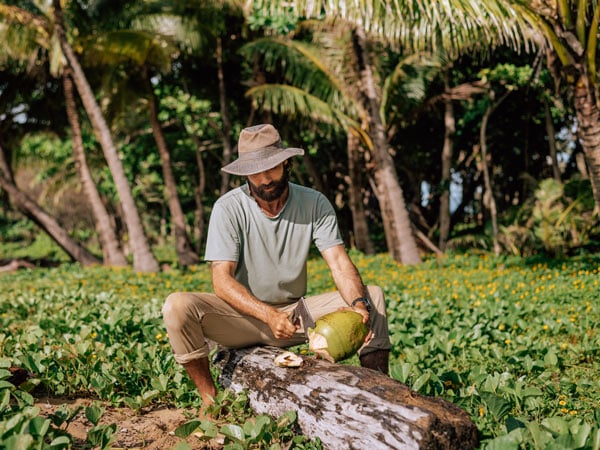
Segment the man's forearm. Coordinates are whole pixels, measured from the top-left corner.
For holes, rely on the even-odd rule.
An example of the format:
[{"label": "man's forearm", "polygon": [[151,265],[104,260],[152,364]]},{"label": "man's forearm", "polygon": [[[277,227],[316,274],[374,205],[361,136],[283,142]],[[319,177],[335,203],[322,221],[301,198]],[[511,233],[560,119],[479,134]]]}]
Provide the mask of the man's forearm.
[{"label": "man's forearm", "polygon": [[321,252],[331,270],[332,277],[337,288],[346,303],[351,304],[354,299],[367,296],[368,292],[356,267],[347,254],[343,246],[336,246]]},{"label": "man's forearm", "polygon": [[352,265],[351,267],[347,267],[333,274],[334,281],[343,299],[349,304],[351,304],[353,300],[359,297],[364,297],[368,295],[368,292],[357,269]]},{"label": "man's forearm", "polygon": [[232,276],[226,272],[221,272],[217,270],[213,270],[213,286],[215,294],[241,313],[247,315],[254,317],[264,322],[268,322],[269,315],[273,312],[273,308],[256,297],[250,292]]}]

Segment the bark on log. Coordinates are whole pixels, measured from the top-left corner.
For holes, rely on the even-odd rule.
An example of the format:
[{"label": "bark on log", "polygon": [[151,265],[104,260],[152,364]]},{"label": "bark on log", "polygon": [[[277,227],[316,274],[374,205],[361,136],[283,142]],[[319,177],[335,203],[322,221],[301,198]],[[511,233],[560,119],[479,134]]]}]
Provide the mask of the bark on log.
[{"label": "bark on log", "polygon": [[297,411],[299,425],[303,434],[311,438],[319,437],[326,449],[395,449],[456,449],[465,450],[478,448],[480,434],[466,412],[442,398],[422,396],[401,383],[378,372],[360,367],[332,363],[305,356],[302,366],[298,368],[278,367],[272,360],[284,350],[272,347],[252,347],[247,349],[220,351],[215,355],[214,362],[221,370],[218,382],[238,393],[247,389],[251,407],[257,413],[263,413],[276,417],[290,410]]}]

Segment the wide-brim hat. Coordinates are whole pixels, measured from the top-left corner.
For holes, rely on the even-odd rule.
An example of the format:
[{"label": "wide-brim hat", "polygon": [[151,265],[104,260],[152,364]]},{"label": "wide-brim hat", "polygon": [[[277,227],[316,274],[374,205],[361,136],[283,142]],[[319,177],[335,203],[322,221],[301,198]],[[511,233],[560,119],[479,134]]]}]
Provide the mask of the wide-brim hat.
[{"label": "wide-brim hat", "polygon": [[300,148],[287,148],[283,146],[279,133],[273,125],[269,124],[262,124],[246,128],[241,131],[238,142],[238,158],[220,169],[225,172],[236,175],[246,176],[256,174],[273,168],[284,161],[296,155],[304,155],[304,150]]}]

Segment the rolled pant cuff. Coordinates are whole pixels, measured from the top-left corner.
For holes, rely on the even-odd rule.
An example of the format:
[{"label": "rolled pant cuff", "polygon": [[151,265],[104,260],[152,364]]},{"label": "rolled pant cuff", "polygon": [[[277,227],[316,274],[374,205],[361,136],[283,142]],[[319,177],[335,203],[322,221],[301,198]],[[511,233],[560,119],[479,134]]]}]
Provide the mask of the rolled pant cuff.
[{"label": "rolled pant cuff", "polygon": [[208,357],[209,353],[208,346],[206,349],[202,348],[190,353],[184,354],[174,354],[174,360],[180,364],[186,364],[194,360],[203,358]]}]

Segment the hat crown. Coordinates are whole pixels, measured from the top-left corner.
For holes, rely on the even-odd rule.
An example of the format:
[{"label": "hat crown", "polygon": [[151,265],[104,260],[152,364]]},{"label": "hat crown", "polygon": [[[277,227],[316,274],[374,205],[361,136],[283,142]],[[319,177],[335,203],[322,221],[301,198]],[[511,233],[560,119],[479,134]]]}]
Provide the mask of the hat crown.
[{"label": "hat crown", "polygon": [[238,154],[252,152],[274,146],[281,147],[281,139],[279,133],[272,124],[260,124],[243,129],[240,135],[238,143]]},{"label": "hat crown", "polygon": [[304,155],[304,150],[300,148],[285,148],[282,143],[280,135],[276,128],[270,124],[260,124],[243,129],[240,134],[238,142],[238,158],[234,161],[221,168],[224,172],[236,175],[246,176],[269,170],[291,157],[297,155]]}]

